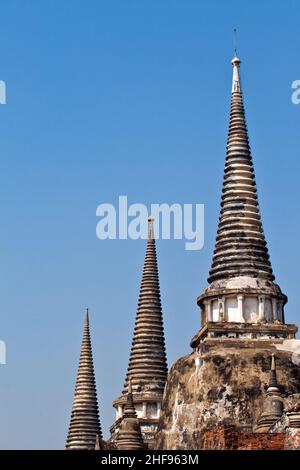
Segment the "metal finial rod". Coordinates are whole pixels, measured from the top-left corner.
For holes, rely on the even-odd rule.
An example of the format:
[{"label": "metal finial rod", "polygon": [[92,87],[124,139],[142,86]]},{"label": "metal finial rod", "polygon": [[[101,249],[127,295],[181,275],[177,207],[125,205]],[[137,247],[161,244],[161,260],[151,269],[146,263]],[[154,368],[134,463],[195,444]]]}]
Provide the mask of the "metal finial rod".
[{"label": "metal finial rod", "polygon": [[233,34],[234,50],[235,56],[237,56],[237,29],[235,28],[234,27]]}]

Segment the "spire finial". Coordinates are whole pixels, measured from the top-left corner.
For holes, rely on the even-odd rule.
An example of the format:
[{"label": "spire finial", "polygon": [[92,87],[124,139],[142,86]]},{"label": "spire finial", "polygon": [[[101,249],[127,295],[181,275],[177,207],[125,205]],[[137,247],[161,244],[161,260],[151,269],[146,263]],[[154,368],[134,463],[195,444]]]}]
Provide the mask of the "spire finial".
[{"label": "spire finial", "polygon": [[241,87],[240,83],[239,70],[240,60],[237,55],[236,36],[236,29],[234,29],[235,44],[234,51],[234,56],[231,62],[233,66],[233,70],[232,89],[232,93],[237,92],[241,93]]},{"label": "spire finial", "polygon": [[136,413],[133,401],[132,388],[132,383],[131,378],[129,378],[128,383],[127,400],[124,409],[124,416],[127,416],[136,417]]},{"label": "spire finial", "polygon": [[148,239],[154,239],[153,226],[154,221],[154,217],[150,215],[148,218]]},{"label": "spire finial", "polygon": [[237,56],[237,30],[238,29],[234,28],[233,33],[234,50],[234,54],[236,58]]},{"label": "spire finial", "polygon": [[93,450],[99,450],[97,451],[101,450],[101,441],[100,436],[98,433],[96,436],[95,449]]},{"label": "spire finial", "polygon": [[274,352],[273,354],[272,352],[271,361],[270,379],[269,382],[269,389],[277,388],[278,387],[276,371],[276,365]]},{"label": "spire finial", "polygon": [[271,370],[276,371],[275,357],[274,353],[272,353],[271,360]]},{"label": "spire finial", "polygon": [[89,310],[87,306],[85,308],[85,317],[84,315],[85,324],[89,323]]}]

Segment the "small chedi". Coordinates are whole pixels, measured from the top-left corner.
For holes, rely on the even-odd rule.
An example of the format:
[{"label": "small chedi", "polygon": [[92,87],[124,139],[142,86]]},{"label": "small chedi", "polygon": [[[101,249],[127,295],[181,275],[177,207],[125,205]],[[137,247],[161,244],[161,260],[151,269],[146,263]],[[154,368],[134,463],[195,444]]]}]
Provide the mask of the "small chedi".
[{"label": "small chedi", "polygon": [[201,327],[190,342],[192,353],[177,360],[167,373],[164,333],[153,222],[150,217],[147,249],[128,369],[122,395],[113,402],[117,417],[110,430],[111,436],[105,443],[102,438],[98,412],[88,320],[86,315],[84,335],[67,444],[67,449],[110,449],[221,450],[300,449],[300,341],[294,338],[298,327],[285,323],[284,308],[287,298],[275,281],[260,216],[255,179],[246,123],[240,77],[240,59],[235,56],[232,61],[233,72],[230,116],[220,214],[215,246],[207,287],[197,300],[201,313]]},{"label": "small chedi", "polygon": [[116,446],[118,450],[142,450],[146,448],[143,439],[141,429],[141,425],[136,413],[135,407],[133,401],[131,382],[131,379],[129,379],[127,387],[127,399],[125,404],[122,410],[122,417],[116,437]]}]

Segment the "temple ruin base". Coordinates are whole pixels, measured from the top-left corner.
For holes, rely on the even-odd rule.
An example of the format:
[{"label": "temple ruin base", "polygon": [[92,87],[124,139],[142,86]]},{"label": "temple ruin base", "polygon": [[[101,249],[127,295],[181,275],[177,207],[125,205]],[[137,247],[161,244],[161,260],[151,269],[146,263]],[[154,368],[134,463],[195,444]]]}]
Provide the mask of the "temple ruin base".
[{"label": "temple ruin base", "polygon": [[200,450],[204,448],[206,433],[220,426],[228,427],[232,426],[240,432],[252,433],[255,427],[261,411],[269,379],[271,354],[275,353],[278,383],[285,405],[290,405],[294,395],[300,393],[300,340],[281,339],[276,340],[216,338],[206,337],[191,354],[177,360],[171,368],[168,377],[165,391],[162,411],[156,441],[156,448],[168,450],[174,449],[191,450]]}]

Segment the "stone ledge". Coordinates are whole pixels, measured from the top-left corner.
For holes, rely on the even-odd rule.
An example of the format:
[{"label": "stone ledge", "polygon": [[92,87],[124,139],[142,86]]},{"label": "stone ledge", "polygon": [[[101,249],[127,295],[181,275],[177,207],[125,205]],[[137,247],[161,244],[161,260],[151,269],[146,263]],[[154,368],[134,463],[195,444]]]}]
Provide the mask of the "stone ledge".
[{"label": "stone ledge", "polygon": [[[155,403],[159,401],[162,401],[163,394],[163,390],[162,390],[158,392],[141,392],[133,393],[133,400],[135,404],[144,402]],[[122,395],[113,401],[113,407],[115,407],[119,405],[123,405],[125,404],[127,399],[127,395]]]},{"label": "stone ledge", "polygon": [[244,341],[246,339],[255,341],[257,340],[262,341],[277,340],[294,339],[295,335],[298,330],[297,326],[292,324],[270,323],[254,323],[216,322],[208,322],[203,326],[191,340],[190,345],[192,348],[196,348],[200,343],[202,341],[207,338],[212,339],[221,339],[225,341],[233,339]]}]

